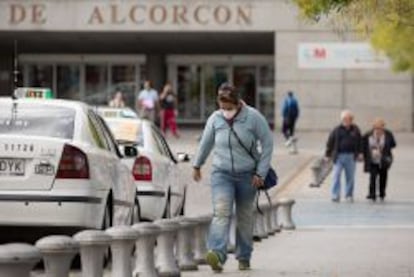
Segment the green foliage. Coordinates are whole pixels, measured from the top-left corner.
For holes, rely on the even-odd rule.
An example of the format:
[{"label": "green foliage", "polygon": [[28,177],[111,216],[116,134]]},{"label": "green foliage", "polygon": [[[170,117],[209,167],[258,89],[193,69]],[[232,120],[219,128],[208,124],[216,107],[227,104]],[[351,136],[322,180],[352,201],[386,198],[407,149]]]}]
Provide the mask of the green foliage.
[{"label": "green foliage", "polygon": [[336,22],[346,22],[350,28],[355,29],[371,40],[373,46],[379,50],[384,51],[392,60],[394,69],[400,71],[406,71],[410,70],[414,72],[414,0],[291,0],[298,5],[302,14],[306,18],[318,21],[321,16],[328,16],[333,17]]}]

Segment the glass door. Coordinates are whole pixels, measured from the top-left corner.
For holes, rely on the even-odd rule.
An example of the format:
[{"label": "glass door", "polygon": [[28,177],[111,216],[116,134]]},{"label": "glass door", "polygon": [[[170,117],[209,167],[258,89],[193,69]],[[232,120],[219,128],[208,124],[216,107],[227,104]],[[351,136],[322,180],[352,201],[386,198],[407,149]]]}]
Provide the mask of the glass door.
[{"label": "glass door", "polygon": [[201,100],[201,65],[178,65],[176,69],[177,93],[178,106],[179,118],[186,120],[195,120],[199,121],[201,118],[201,110],[203,104]]},{"label": "glass door", "polygon": [[135,109],[136,104],[135,101],[138,90],[136,78],[137,78],[136,67],[135,65],[114,65],[110,68],[111,70],[111,75],[110,82],[111,80],[111,85],[109,89],[110,99],[114,96],[117,91],[122,92],[126,105],[133,109]]},{"label": "glass door", "polygon": [[84,101],[89,104],[96,105],[106,105],[108,102],[108,95],[107,86],[108,80],[107,65],[98,65],[86,64],[85,67],[85,86]]},{"label": "glass door", "polygon": [[257,89],[258,95],[258,105],[257,107],[266,118],[269,122],[273,122],[275,114],[274,95],[274,65],[264,65],[258,67],[258,85]]},{"label": "glass door", "polygon": [[204,72],[204,96],[205,102],[204,115],[204,119],[207,119],[217,108],[216,97],[217,99],[217,90],[220,85],[225,82],[228,82],[229,78],[229,66],[221,65],[206,65]]},{"label": "glass door", "polygon": [[253,107],[256,107],[256,66],[234,66],[233,71],[233,81],[234,85],[238,88],[242,98],[247,104]]},{"label": "glass door", "polygon": [[57,97],[59,98],[75,100],[81,100],[80,90],[81,82],[80,64],[65,64],[67,65],[61,64],[63,65],[57,65],[57,81],[56,79],[57,87]]}]

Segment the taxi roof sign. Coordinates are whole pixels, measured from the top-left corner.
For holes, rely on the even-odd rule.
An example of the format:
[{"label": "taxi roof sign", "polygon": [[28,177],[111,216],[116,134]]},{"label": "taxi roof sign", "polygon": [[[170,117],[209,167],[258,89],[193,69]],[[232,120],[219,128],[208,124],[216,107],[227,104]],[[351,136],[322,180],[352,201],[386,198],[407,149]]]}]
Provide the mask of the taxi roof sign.
[{"label": "taxi roof sign", "polygon": [[20,87],[22,88],[17,88],[14,93],[15,98],[27,98],[46,99],[50,99],[54,98],[52,90],[49,88],[42,88],[24,87]]}]

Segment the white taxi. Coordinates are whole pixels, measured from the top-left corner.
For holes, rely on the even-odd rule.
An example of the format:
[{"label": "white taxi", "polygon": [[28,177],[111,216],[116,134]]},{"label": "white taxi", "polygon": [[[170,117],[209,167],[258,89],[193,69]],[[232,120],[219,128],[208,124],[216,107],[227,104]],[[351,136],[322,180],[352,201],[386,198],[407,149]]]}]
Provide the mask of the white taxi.
[{"label": "white taxi", "polygon": [[177,159],[172,152],[167,142],[156,126],[149,121],[138,117],[134,111],[128,108],[97,107],[97,111],[103,118],[113,133],[115,138],[121,146],[134,144],[137,147],[139,154],[136,158],[123,160],[129,167],[135,180],[140,207],[141,220],[155,220],[161,218],[167,218],[179,215],[184,215],[186,192],[186,186],[185,181],[181,178],[180,170],[184,170],[182,162],[188,161],[188,155],[181,153]]},{"label": "white taxi", "polygon": [[[89,228],[106,228],[111,225],[130,224],[139,208],[136,202],[134,182],[130,171],[126,165],[121,162],[121,155],[109,129],[91,107],[79,102],[63,100],[25,99],[0,98],[0,211],[0,226],[29,226],[65,227],[78,229]],[[126,148],[125,153],[132,156],[137,155],[136,148]]]}]

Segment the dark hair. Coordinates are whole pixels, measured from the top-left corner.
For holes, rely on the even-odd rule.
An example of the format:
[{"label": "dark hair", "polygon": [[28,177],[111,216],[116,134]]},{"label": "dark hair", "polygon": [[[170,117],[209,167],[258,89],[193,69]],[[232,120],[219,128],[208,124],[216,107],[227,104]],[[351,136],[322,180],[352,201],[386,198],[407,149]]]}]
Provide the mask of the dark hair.
[{"label": "dark hair", "polygon": [[236,88],[232,85],[228,83],[222,83],[218,89],[218,92],[217,101],[222,102],[234,104],[238,104],[240,100],[240,96]]}]

